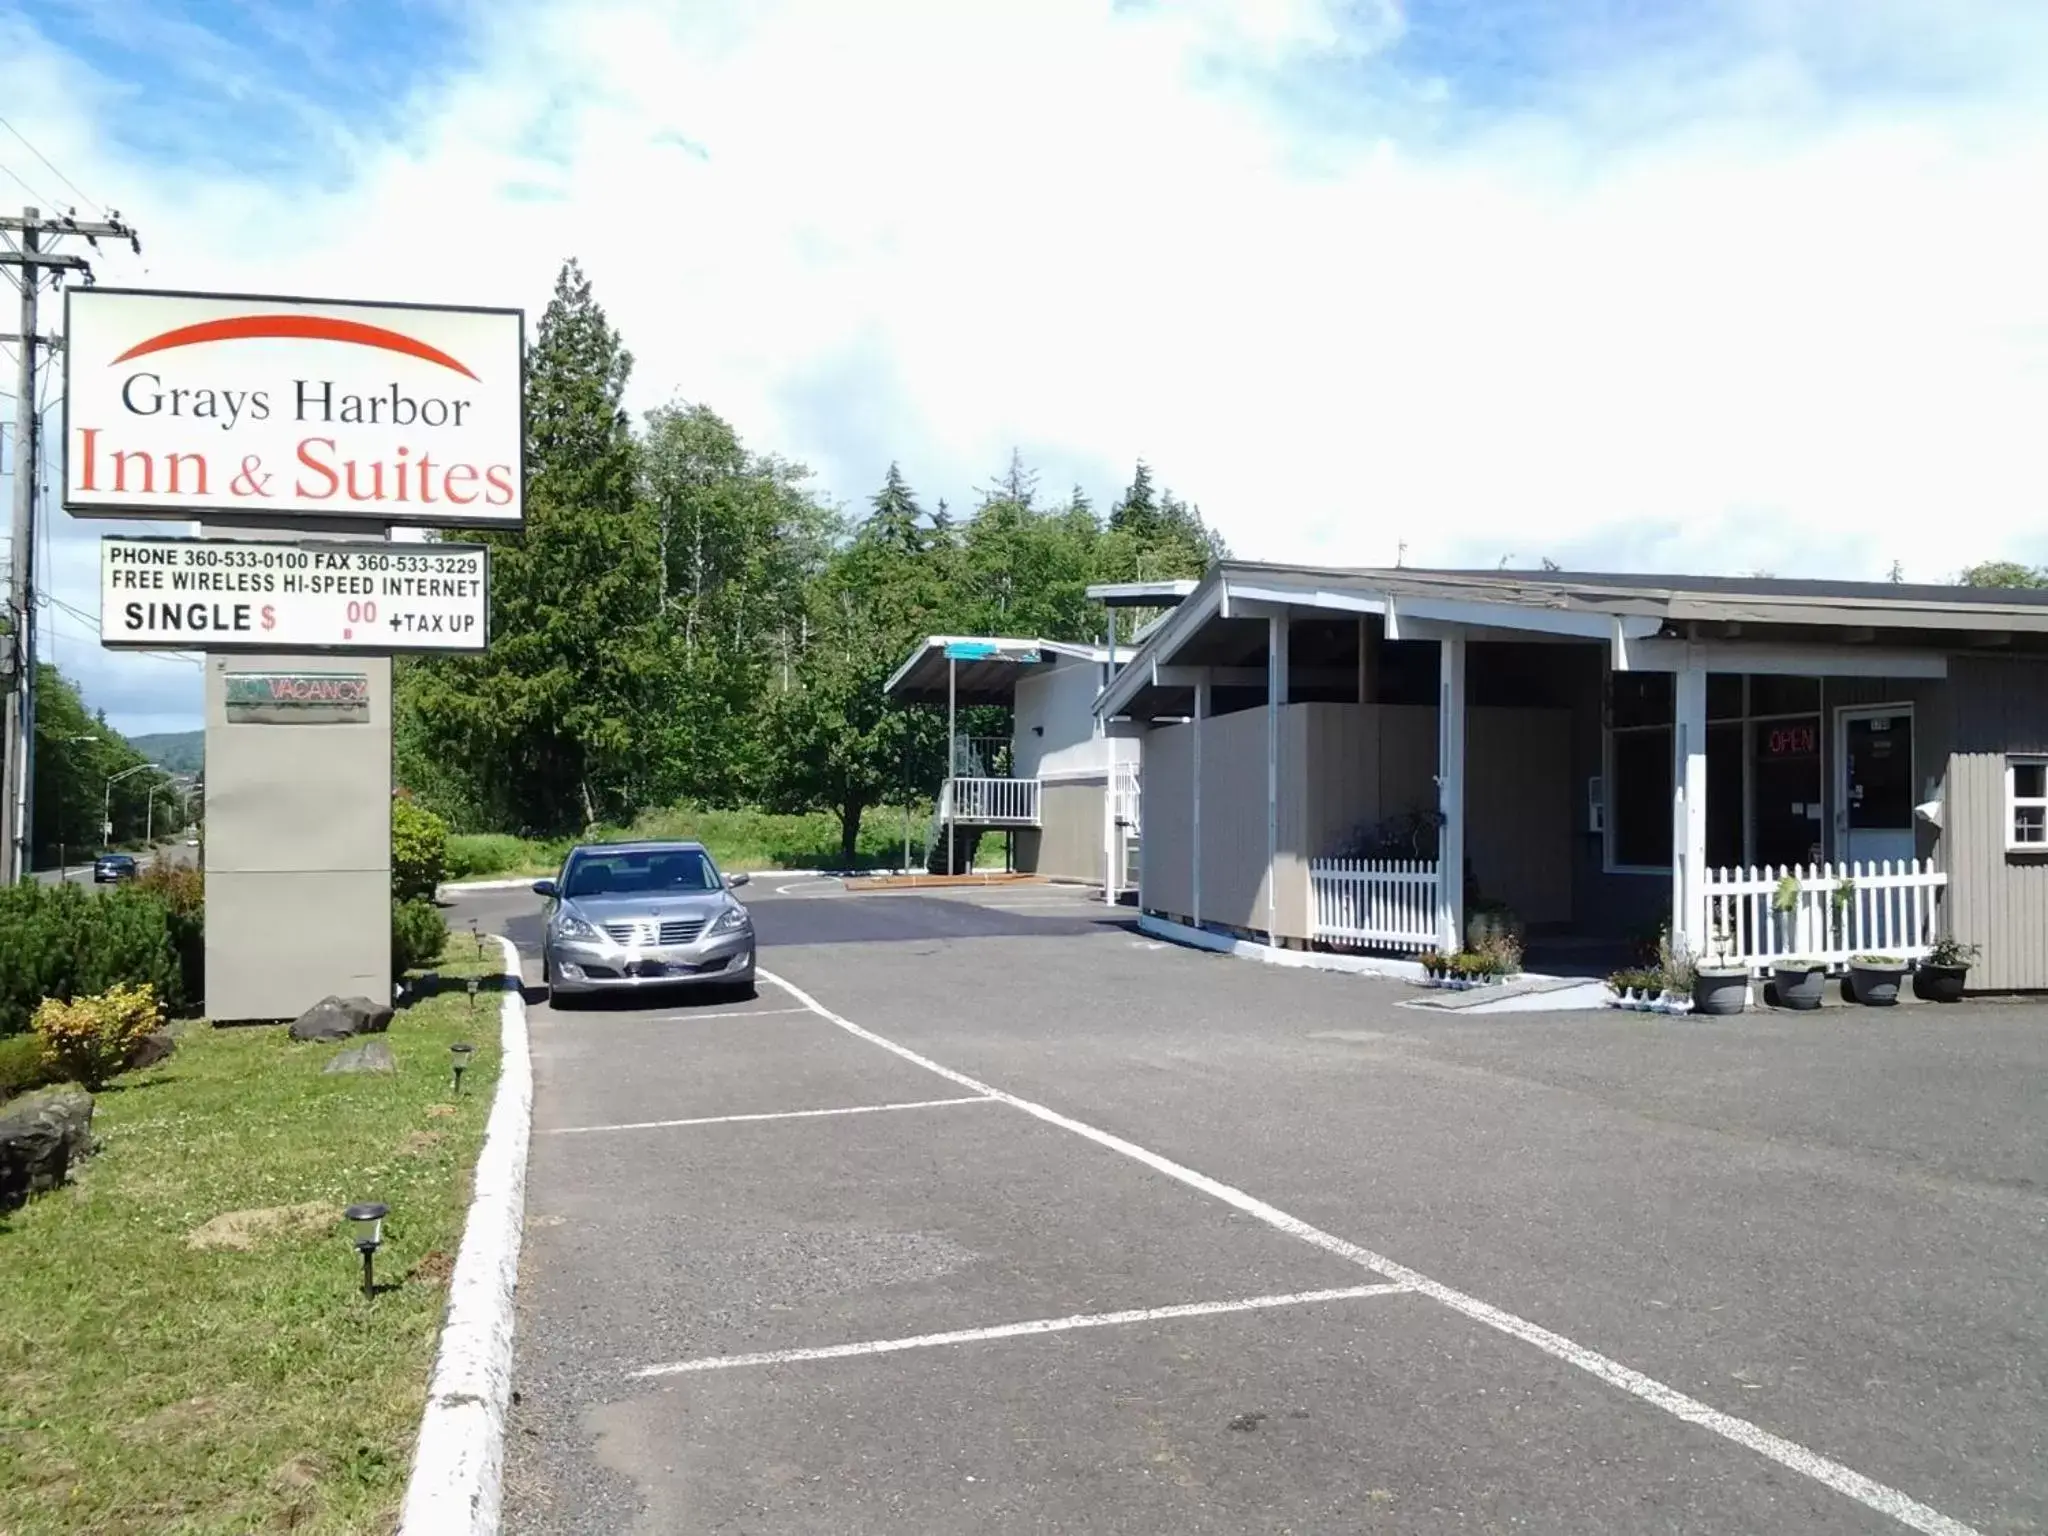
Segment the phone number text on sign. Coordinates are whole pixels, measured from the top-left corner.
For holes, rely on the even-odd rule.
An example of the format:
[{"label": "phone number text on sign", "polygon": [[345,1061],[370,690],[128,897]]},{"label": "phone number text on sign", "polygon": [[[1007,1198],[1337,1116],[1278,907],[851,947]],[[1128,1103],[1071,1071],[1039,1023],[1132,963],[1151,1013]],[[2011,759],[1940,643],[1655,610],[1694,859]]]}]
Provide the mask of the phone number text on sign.
[{"label": "phone number text on sign", "polygon": [[224,650],[481,651],[488,639],[488,550],[474,545],[390,545],[108,536],[102,539],[101,629],[103,645],[159,649]]}]

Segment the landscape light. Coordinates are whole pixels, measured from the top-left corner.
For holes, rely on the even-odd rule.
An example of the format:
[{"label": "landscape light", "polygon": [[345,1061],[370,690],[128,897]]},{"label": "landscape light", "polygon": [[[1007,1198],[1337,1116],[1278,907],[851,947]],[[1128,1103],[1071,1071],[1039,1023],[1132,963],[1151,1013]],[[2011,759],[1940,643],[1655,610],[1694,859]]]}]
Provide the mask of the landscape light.
[{"label": "landscape light", "polygon": [[477,995],[480,987],[480,978],[472,977],[467,980],[467,990],[471,1011],[475,1008]]},{"label": "landscape light", "polygon": [[470,923],[473,938],[475,942],[479,960],[483,957],[484,944],[477,920],[473,918]]},{"label": "landscape light", "polygon": [[374,1295],[373,1270],[373,1257],[381,1242],[381,1223],[388,1213],[388,1206],[382,1203],[360,1203],[349,1206],[342,1214],[353,1230],[354,1244],[362,1259],[363,1271],[363,1292],[366,1297]]},{"label": "landscape light", "polygon": [[463,1076],[469,1066],[474,1049],[473,1044],[458,1042],[450,1046],[454,1083],[454,1093],[460,1096]]}]

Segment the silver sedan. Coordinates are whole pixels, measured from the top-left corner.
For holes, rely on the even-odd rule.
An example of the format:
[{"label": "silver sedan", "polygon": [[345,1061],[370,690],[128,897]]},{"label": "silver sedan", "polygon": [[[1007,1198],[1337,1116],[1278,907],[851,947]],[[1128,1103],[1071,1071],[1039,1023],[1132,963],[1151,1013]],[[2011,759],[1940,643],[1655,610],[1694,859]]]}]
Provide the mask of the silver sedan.
[{"label": "silver sedan", "polygon": [[675,986],[722,988],[751,997],[755,984],[756,943],[750,912],[732,893],[748,875],[722,876],[703,845],[691,842],[638,842],[579,846],[569,852],[557,879],[537,881],[533,891],[547,900],[542,953],[544,978],[556,1003],[601,992]]}]

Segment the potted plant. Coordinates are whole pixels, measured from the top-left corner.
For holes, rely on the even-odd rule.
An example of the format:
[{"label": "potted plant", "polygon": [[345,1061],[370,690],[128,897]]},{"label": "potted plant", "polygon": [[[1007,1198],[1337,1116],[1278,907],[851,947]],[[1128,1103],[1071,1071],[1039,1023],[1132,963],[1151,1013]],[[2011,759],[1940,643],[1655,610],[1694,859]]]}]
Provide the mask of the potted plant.
[{"label": "potted plant", "polygon": [[1914,992],[1922,1000],[1951,1003],[1962,998],[1969,970],[1982,953],[1979,945],[1964,944],[1949,936],[1938,940],[1914,972]]},{"label": "potted plant", "polygon": [[1448,958],[1436,949],[1422,951],[1418,959],[1427,980],[1431,985],[1441,985],[1445,979],[1448,967]]},{"label": "potted plant", "polygon": [[1856,955],[1849,962],[1850,989],[1858,1002],[1871,1006],[1889,1006],[1895,1004],[1907,967],[1904,959],[1882,955]]},{"label": "potted plant", "polygon": [[1824,998],[1826,967],[1821,961],[1799,958],[1785,958],[1774,962],[1772,969],[1778,1001],[1782,1007],[1804,1011],[1819,1008]]},{"label": "potted plant", "polygon": [[1702,1015],[1723,1016],[1741,1014],[1746,1006],[1750,980],[1749,966],[1731,955],[1728,933],[1716,927],[1709,953],[1694,965],[1691,993],[1693,1013]]},{"label": "potted plant", "polygon": [[1770,904],[1773,916],[1775,948],[1780,951],[1792,950],[1796,941],[1797,917],[1801,893],[1800,881],[1795,874],[1787,872],[1780,880],[1772,896]]}]

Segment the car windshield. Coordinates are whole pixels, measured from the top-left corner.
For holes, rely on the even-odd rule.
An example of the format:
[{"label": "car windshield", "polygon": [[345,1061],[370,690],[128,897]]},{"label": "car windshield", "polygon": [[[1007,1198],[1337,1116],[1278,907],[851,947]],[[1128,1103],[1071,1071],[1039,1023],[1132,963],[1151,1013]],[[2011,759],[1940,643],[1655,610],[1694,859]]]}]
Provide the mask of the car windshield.
[{"label": "car windshield", "polygon": [[708,856],[698,850],[636,850],[613,853],[579,854],[572,858],[563,881],[564,896],[572,898],[611,894],[665,894],[702,893],[720,889],[722,884]]}]

